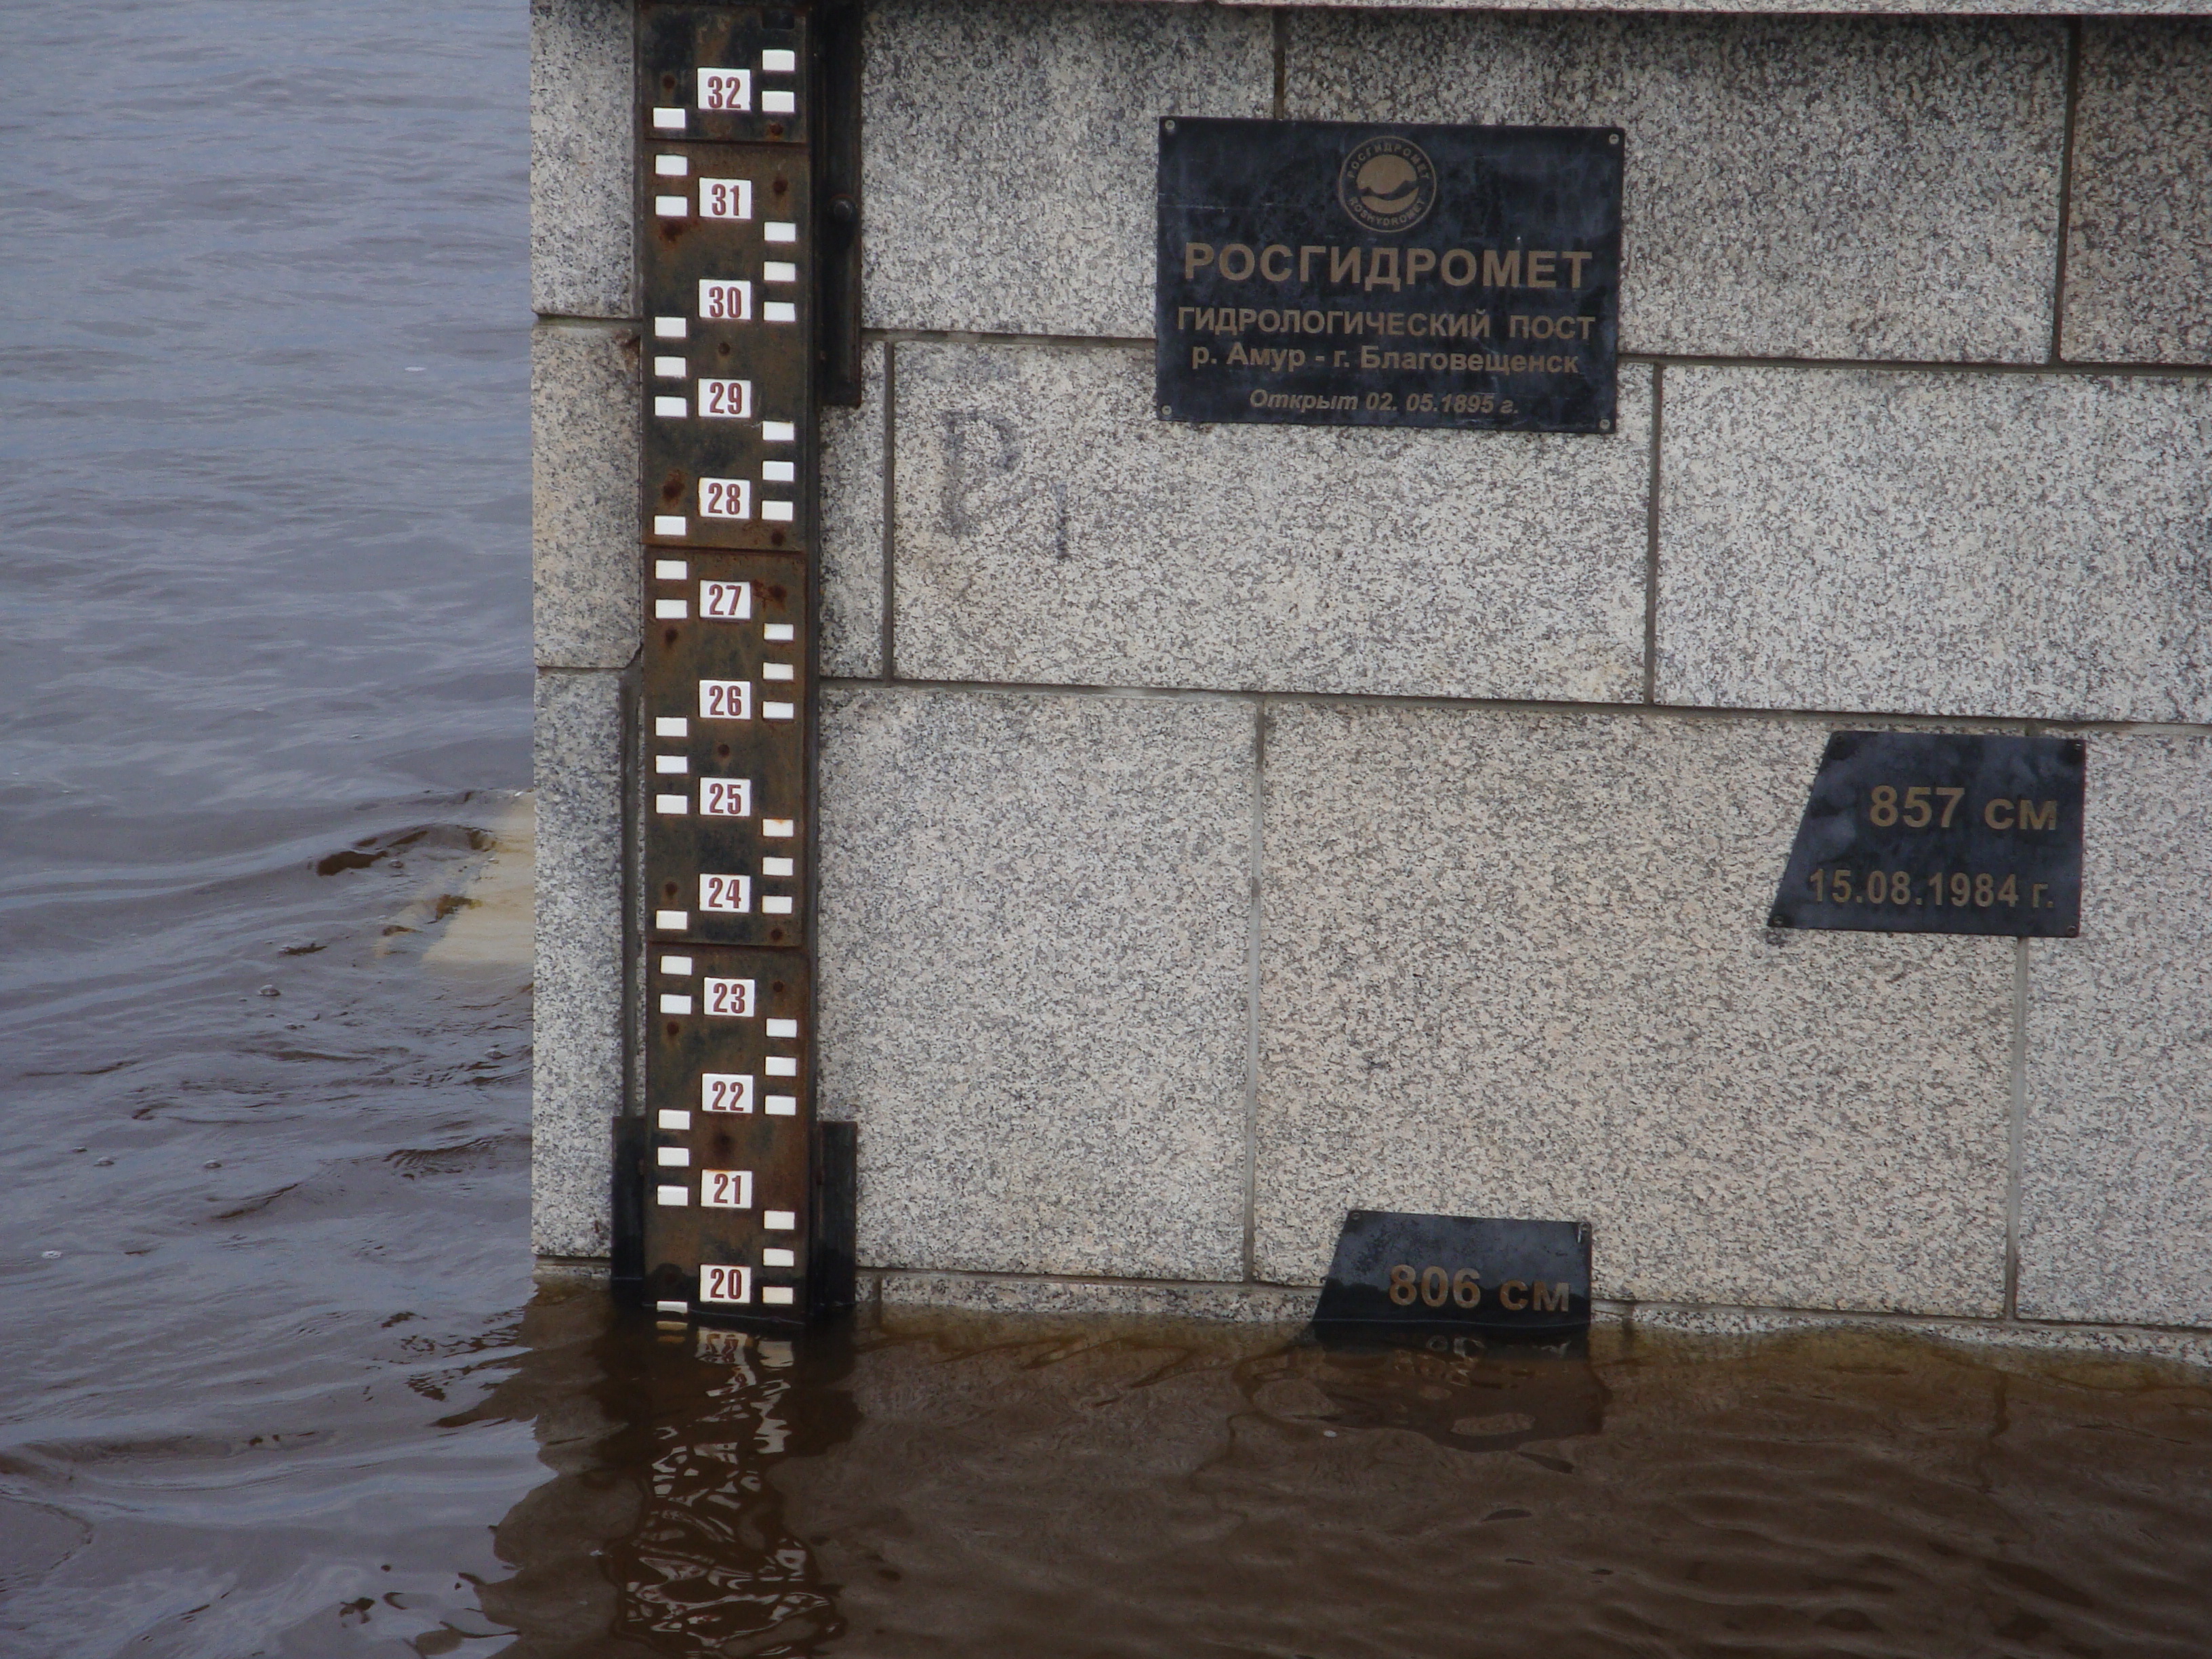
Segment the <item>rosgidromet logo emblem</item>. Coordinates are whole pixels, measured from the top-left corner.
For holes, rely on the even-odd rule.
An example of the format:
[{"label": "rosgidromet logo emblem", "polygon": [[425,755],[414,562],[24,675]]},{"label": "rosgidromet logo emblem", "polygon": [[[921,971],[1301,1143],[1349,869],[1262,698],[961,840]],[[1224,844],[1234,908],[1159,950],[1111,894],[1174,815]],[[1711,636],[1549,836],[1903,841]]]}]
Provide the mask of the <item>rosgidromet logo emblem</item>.
[{"label": "rosgidromet logo emblem", "polygon": [[1437,172],[1428,155],[1416,144],[1403,137],[1387,136],[1367,139],[1352,150],[1340,167],[1339,183],[1340,201],[1350,217],[1370,230],[1389,233],[1407,230],[1420,222],[1433,207],[1437,192]]}]

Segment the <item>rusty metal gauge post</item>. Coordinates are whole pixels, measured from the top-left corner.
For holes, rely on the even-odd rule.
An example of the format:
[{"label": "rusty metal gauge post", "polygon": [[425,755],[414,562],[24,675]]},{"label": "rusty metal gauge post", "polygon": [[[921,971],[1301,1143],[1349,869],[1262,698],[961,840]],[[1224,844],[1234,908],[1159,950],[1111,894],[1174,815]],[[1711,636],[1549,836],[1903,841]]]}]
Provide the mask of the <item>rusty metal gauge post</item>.
[{"label": "rusty metal gauge post", "polygon": [[[644,1107],[617,1127],[617,1286],[665,1317],[793,1323],[851,1296],[852,1136],[842,1125],[817,1130],[813,1088],[814,622],[819,590],[817,404],[852,379],[857,180],[836,176],[858,145],[821,143],[825,126],[857,114],[855,16],[848,6],[646,3],[637,9],[637,252],[644,334],[641,481],[646,611],[636,704],[640,878]],[[840,205],[826,240],[820,199]],[[823,315],[825,240],[832,301]]]}]

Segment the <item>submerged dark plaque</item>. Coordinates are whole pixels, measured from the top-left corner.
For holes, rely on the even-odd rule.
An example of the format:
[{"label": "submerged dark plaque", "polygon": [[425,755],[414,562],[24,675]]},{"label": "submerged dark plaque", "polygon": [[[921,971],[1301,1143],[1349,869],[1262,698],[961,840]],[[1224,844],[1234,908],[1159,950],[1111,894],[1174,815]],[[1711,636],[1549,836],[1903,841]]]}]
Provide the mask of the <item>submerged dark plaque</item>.
[{"label": "submerged dark plaque", "polygon": [[1612,432],[1614,424],[1623,140],[1620,129],[1390,125],[1175,118],[1161,122],[1158,187],[1156,401],[1161,419]]},{"label": "submerged dark plaque", "polygon": [[1350,1326],[1468,1329],[1537,1335],[1565,1334],[1588,1328],[1590,1318],[1589,1234],[1587,1224],[1565,1221],[1480,1218],[1358,1210],[1347,1213],[1312,1322],[1319,1328]]},{"label": "submerged dark plaque", "polygon": [[2081,739],[1900,732],[1844,732],[1832,733],[1772,908],[1769,925],[1781,927],[2070,938],[2078,933],[2081,884],[2086,745]]}]

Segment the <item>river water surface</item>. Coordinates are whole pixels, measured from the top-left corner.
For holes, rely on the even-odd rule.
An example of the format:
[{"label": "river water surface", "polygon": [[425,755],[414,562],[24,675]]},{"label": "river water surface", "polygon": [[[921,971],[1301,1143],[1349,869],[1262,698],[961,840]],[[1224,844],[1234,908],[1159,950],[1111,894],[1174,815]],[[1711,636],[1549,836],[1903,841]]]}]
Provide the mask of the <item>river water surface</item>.
[{"label": "river water surface", "polygon": [[595,1286],[532,1283],[527,1252],[528,557],[526,12],[510,0],[106,0],[0,10],[0,1655],[681,1655],[2202,1654],[2212,1642],[2212,1395],[2197,1375],[2109,1362],[1982,1359],[1888,1338],[1834,1335],[1733,1346],[1601,1334],[1588,1359],[1327,1353],[1282,1333],[890,1314],[793,1346],[691,1336],[613,1315]]}]

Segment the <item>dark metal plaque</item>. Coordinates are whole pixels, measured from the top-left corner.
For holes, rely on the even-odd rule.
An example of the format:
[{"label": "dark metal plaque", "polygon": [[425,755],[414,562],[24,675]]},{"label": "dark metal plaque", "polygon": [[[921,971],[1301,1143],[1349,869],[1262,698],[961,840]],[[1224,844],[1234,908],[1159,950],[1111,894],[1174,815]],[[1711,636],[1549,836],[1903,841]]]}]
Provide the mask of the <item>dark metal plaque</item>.
[{"label": "dark metal plaque", "polygon": [[806,730],[811,690],[805,564],[801,560],[760,555],[698,554],[672,559],[657,549],[647,568],[653,612],[642,658],[641,712],[647,739],[643,841],[647,929],[655,939],[799,948],[809,941],[808,756]]},{"label": "dark metal plaque", "polygon": [[647,541],[660,545],[792,550],[812,546],[811,499],[799,485],[814,471],[811,162],[808,152],[790,145],[734,146],[648,142],[641,156],[641,288],[646,321],[642,477]]},{"label": "dark metal plaque", "polygon": [[734,1319],[804,1320],[810,1299],[803,1293],[816,1205],[806,1128],[811,1033],[808,963],[801,953],[659,944],[647,961],[647,1114],[637,1180],[641,1187],[645,1298],[665,1310]]},{"label": "dark metal plaque", "polygon": [[811,9],[792,4],[665,4],[647,0],[639,9],[636,42],[641,137],[649,143],[693,137],[723,143],[782,142],[802,145],[813,139],[811,99],[806,96],[810,58]]},{"label": "dark metal plaque", "polygon": [[1619,129],[1390,125],[1171,118],[1159,126],[1155,397],[1161,419],[1599,432],[1613,430],[1624,138]]},{"label": "dark metal plaque", "polygon": [[1771,909],[1768,924],[1776,927],[2072,938],[2080,929],[2086,746],[2081,739],[1887,732],[1840,732],[1831,735]]},{"label": "dark metal plaque", "polygon": [[1468,1329],[1540,1336],[1586,1329],[1590,1321],[1589,1233],[1586,1224],[1565,1221],[1464,1218],[1403,1212],[1352,1211],[1347,1213],[1312,1322],[1317,1329],[1352,1325],[1423,1329]]}]

